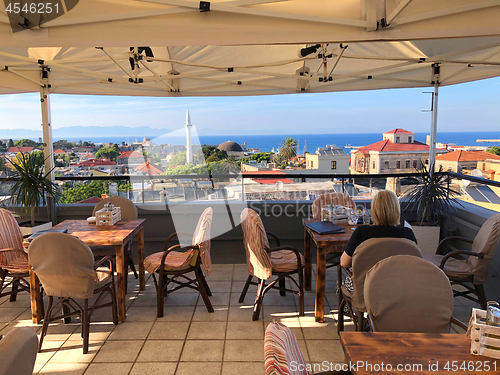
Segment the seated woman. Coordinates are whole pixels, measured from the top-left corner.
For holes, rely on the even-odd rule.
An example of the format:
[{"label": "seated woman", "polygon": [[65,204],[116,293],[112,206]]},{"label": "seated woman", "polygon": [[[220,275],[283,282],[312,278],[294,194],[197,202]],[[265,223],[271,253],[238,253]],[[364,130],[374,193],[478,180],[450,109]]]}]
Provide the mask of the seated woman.
[{"label": "seated woman", "polygon": [[363,225],[356,228],[351,237],[341,257],[340,264],[344,267],[349,268],[352,264],[352,257],[357,246],[366,240],[373,238],[405,238],[417,242],[413,231],[409,228],[398,226],[400,221],[400,207],[399,202],[396,196],[393,192],[386,190],[382,190],[373,198],[371,208],[371,214],[374,225]]}]

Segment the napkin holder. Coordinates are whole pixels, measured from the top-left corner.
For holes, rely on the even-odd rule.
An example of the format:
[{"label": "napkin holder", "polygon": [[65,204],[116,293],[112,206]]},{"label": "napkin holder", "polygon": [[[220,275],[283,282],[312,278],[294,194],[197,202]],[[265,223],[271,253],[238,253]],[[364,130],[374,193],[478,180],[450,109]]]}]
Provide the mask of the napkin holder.
[{"label": "napkin holder", "polygon": [[99,210],[95,213],[96,221],[96,226],[110,226],[114,225],[121,220],[121,208],[112,206],[106,206]]},{"label": "napkin holder", "polygon": [[471,354],[500,359],[500,327],[486,324],[487,312],[484,310],[473,308],[471,320],[469,324],[469,328],[471,337]]}]

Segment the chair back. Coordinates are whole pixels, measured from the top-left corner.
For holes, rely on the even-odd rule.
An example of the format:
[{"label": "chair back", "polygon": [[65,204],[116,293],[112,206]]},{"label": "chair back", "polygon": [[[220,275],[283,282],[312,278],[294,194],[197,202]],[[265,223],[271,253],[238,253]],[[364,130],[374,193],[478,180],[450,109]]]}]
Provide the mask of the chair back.
[{"label": "chair back", "polygon": [[200,253],[202,264],[206,271],[206,275],[209,276],[211,273],[212,266],[210,253],[211,245],[211,241],[210,232],[213,214],[213,209],[209,207],[205,209],[200,217],[193,235],[192,245],[198,245],[200,249]]},{"label": "chair back", "polygon": [[241,224],[243,232],[244,241],[244,245],[246,252],[248,270],[249,274],[260,279],[269,279],[272,275],[272,265],[269,257],[265,249],[269,248],[269,244],[264,226],[258,214],[253,210],[249,208],[245,208],[241,214]]},{"label": "chair back", "polygon": [[88,245],[76,237],[69,234],[53,232],[47,232],[34,239],[29,246],[28,251],[28,255],[31,266],[39,278],[47,295],[58,297],[66,297],[82,299],[90,298],[92,296],[97,277],[94,269],[94,256]]},{"label": "chair back", "polygon": [[453,290],[445,273],[429,261],[414,256],[404,255],[397,255],[379,261],[367,274],[364,288],[364,292],[367,311],[371,316],[375,326],[374,330],[383,332],[444,333],[448,333],[453,310]]},{"label": "chair back", "polygon": [[500,239],[500,214],[494,214],[484,223],[475,238],[472,245],[471,251],[484,254],[484,258],[481,259],[473,256],[469,257],[467,261],[473,268],[474,284],[481,284],[486,282],[488,265],[493,257],[499,241]]},{"label": "chair back", "polygon": [[413,241],[403,238],[372,238],[361,243],[354,251],[352,262],[352,271],[353,275],[352,279],[354,291],[352,305],[356,311],[366,312],[364,297],[364,286],[366,274],[375,264],[381,260],[394,255],[400,255],[405,254],[422,258],[422,254],[419,248]]},{"label": "chair back", "polygon": [[105,204],[110,203],[117,207],[121,207],[121,218],[125,220],[137,219],[138,215],[138,211],[136,206],[133,202],[126,198],[118,196],[112,196],[102,200],[95,205],[93,212],[93,217],[97,211],[103,208]]},{"label": "chair back", "polygon": [[37,335],[34,329],[30,327],[16,327],[7,333],[0,341],[0,375],[32,375],[37,354],[38,344],[38,340]]},{"label": "chair back", "polygon": [[266,375],[308,375],[306,368],[306,364],[295,336],[289,328],[281,323],[277,322],[271,322],[266,329],[264,344],[265,365]]},{"label": "chair back", "polygon": [[10,212],[8,210],[0,208],[0,249],[12,248],[17,249],[22,249],[22,239],[23,237],[21,231],[17,222]]},{"label": "chair back", "polygon": [[338,205],[348,207],[354,209],[356,208],[355,204],[352,200],[348,193],[340,193],[334,192],[336,193],[330,193],[322,194],[313,201],[312,208],[312,212],[313,218],[321,218],[321,208],[325,207],[330,204],[334,205]]}]

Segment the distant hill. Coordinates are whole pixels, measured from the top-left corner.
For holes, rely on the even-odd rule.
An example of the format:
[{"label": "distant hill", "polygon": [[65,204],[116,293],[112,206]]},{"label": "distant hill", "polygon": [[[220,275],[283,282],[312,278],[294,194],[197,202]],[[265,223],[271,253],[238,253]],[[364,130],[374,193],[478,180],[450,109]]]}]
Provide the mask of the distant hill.
[{"label": "distant hill", "polygon": [[[64,127],[53,129],[53,138],[71,138],[80,137],[84,138],[89,136],[96,137],[114,137],[118,136],[141,137],[141,138],[145,135],[152,137],[162,135],[171,131],[167,129],[157,129],[146,126],[135,127],[119,126],[75,126],[71,127]],[[17,139],[29,138],[29,139],[41,137],[43,136],[42,130],[20,129],[0,129],[0,139]]]}]

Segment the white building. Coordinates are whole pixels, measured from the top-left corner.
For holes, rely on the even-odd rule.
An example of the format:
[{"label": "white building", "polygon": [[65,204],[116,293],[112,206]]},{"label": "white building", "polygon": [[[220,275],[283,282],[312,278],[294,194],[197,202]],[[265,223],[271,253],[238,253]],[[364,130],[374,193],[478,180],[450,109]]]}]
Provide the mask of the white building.
[{"label": "white building", "polygon": [[349,160],[350,156],[344,152],[342,148],[337,147],[334,145],[328,145],[324,148],[319,148],[314,154],[306,153],[306,173],[346,174],[349,174]]}]

